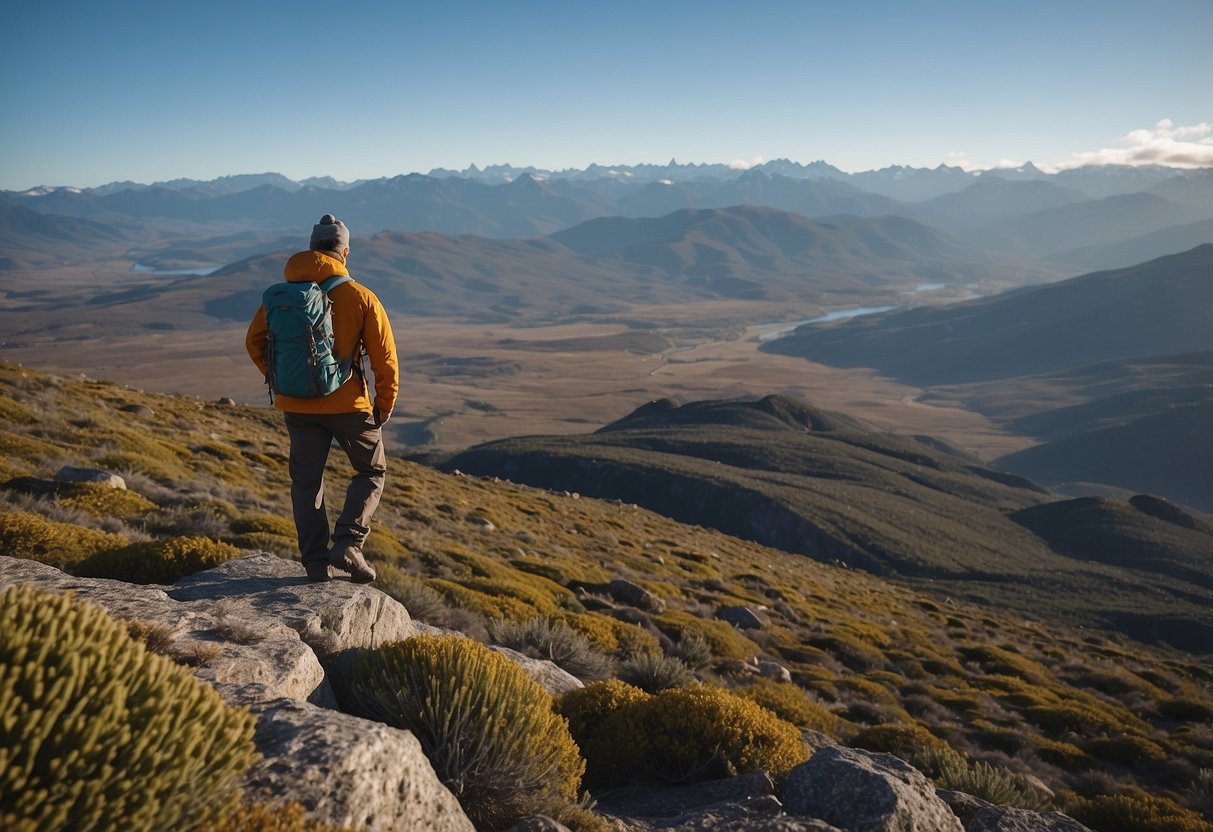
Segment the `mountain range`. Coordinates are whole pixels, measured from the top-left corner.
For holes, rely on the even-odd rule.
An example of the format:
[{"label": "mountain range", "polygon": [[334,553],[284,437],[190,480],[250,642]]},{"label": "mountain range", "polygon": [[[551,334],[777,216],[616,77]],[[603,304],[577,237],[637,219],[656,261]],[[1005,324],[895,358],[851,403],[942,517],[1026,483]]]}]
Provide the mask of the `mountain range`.
[{"label": "mountain range", "polygon": [[[816,219],[846,214],[870,217],[899,216],[926,223],[975,247],[1039,259],[1060,258],[1060,269],[1091,262],[1101,246],[1122,245],[1127,239],[1188,226],[1188,233],[1204,233],[1195,223],[1213,219],[1213,172],[1166,169],[1083,169],[1050,175],[997,171],[976,177],[954,169],[889,171],[845,176],[816,167],[812,176],[786,165],[767,165],[726,175],[676,178],[634,176],[566,177],[524,171],[508,181],[414,174],[341,186],[321,179],[298,184],[275,174],[227,178],[206,183],[174,182],[147,187],[59,188],[0,194],[0,201],[46,214],[87,218],[115,228],[114,236],[154,244],[188,235],[196,238],[252,230],[282,234],[295,231],[314,216],[332,212],[347,221],[357,236],[382,231],[425,231],[507,238],[543,236],[598,217],[654,217],[689,208],[723,208],[742,204],[775,208]],[[880,184],[934,180],[941,186],[932,193],[907,193]],[[1075,263],[1066,261],[1070,250],[1081,250]]]}]

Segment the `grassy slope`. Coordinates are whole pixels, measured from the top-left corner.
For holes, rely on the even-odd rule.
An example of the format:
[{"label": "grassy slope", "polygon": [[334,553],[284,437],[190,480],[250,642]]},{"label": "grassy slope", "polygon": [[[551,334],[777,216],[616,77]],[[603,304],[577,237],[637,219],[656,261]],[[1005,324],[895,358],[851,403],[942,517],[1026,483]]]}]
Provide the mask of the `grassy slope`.
[{"label": "grassy slope", "polygon": [[[677,408],[656,403],[592,435],[518,438],[488,443],[451,456],[442,467],[637,503],[684,522],[699,524],[825,561],[838,559],[867,571],[896,577],[935,593],[984,601],[1027,614],[1098,626],[1121,626],[1139,638],[1165,637],[1197,651],[1213,633],[1213,532],[1188,530],[1176,539],[1158,538],[1190,567],[1184,572],[1137,568],[1136,564],[1073,556],[1028,524],[1015,523],[1011,514],[1055,499],[1026,481],[985,469],[912,439],[875,433],[849,420],[773,396],[758,402],[701,402]],[[1162,629],[1141,624],[1163,611],[1177,625]],[[1200,587],[1189,587],[1191,569],[1206,578]]]},{"label": "grassy slope", "polygon": [[[1199,767],[1213,767],[1213,676],[1206,663],[1110,635],[1026,621],[1019,615],[933,598],[860,572],[842,569],[664,518],[634,506],[445,473],[405,461],[393,461],[386,493],[367,550],[382,568],[379,586],[397,593],[421,580],[458,601],[469,627],[480,616],[555,616],[599,631],[608,618],[591,612],[568,584],[623,577],[645,586],[668,603],[667,613],[637,617],[650,632],[700,631],[715,645],[714,673],[727,683],[743,675],[737,659],[760,654],[784,663],[800,685],[840,718],[831,731],[846,740],[867,723],[920,724],[966,753],[1041,777],[1052,786],[1099,794],[1134,785],[1188,801]],[[264,408],[226,407],[183,398],[151,395],[95,380],[54,378],[0,363],[0,477],[49,477],[62,464],[99,465],[119,470],[155,508],[96,517],[53,500],[8,495],[0,510],[0,524],[28,511],[49,517],[64,531],[98,526],[125,538],[193,531],[289,555],[291,548],[284,435],[278,415]],[[737,603],[763,609],[769,623],[761,630],[738,631],[711,620],[716,609]],[[332,483],[342,481],[343,466],[334,464]],[[29,541],[16,540],[6,547],[13,554]]]}]

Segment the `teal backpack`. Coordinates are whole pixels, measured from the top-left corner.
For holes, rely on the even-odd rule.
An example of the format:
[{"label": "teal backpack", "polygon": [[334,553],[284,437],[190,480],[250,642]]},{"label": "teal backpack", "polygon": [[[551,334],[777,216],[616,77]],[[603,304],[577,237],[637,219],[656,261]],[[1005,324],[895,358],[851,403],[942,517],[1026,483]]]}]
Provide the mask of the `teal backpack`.
[{"label": "teal backpack", "polygon": [[285,282],[272,285],[262,294],[268,329],[267,361],[269,368],[266,378],[272,400],[275,393],[294,397],[311,398],[324,396],[336,391],[354,372],[353,360],[340,361],[333,353],[334,341],[329,293],[336,287],[353,279],[348,276],[338,275],[321,282]]}]

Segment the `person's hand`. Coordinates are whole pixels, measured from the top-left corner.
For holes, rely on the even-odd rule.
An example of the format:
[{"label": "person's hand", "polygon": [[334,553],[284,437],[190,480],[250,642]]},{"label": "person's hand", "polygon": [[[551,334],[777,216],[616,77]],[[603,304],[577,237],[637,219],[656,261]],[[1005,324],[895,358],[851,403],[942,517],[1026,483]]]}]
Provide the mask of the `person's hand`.
[{"label": "person's hand", "polygon": [[379,408],[375,407],[374,410],[374,417],[376,426],[380,426],[380,427],[388,422],[392,415],[390,411],[385,414],[381,412]]}]

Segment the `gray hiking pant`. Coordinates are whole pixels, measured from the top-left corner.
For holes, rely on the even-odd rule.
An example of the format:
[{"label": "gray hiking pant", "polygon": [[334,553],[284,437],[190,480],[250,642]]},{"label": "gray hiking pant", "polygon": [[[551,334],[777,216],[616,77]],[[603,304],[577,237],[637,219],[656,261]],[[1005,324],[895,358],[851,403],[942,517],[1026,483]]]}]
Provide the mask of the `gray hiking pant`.
[{"label": "gray hiking pant", "polygon": [[368,532],[371,519],[379,503],[385,479],[386,457],[381,431],[372,414],[357,412],[337,414],[284,414],[290,440],[289,470],[292,482],[291,497],[300,553],[304,564],[328,562],[329,542],[329,524],[324,495],[325,466],[333,439],[346,452],[355,473],[347,489],[343,509],[336,522],[332,538],[334,543],[352,542],[360,547]]}]

